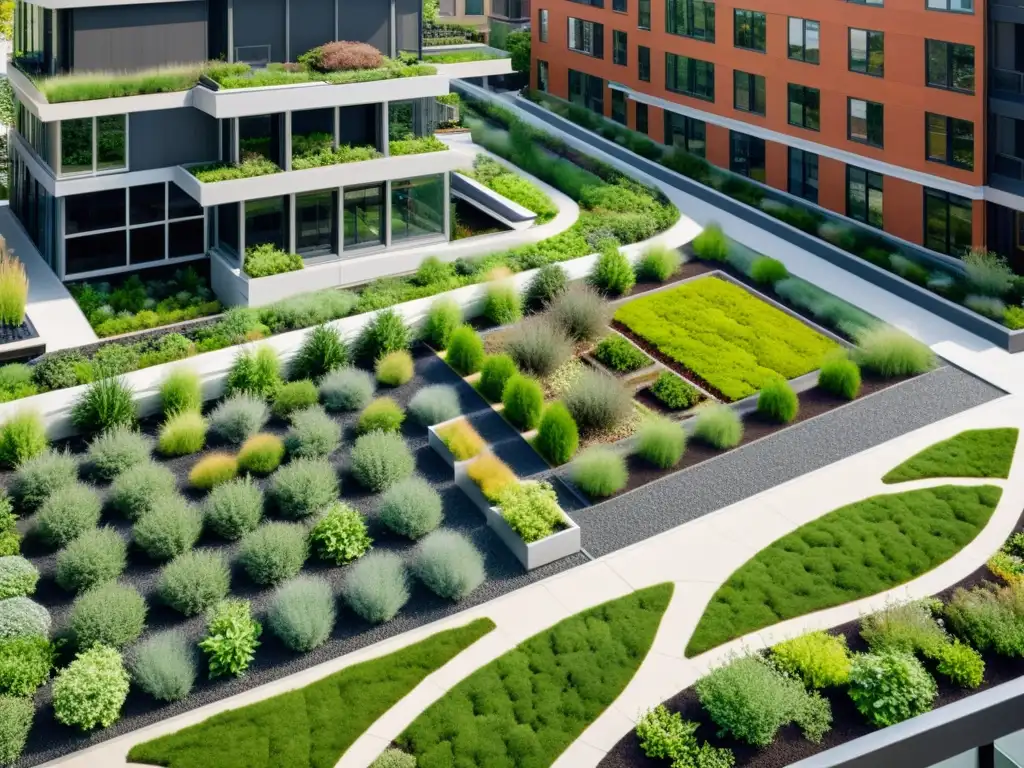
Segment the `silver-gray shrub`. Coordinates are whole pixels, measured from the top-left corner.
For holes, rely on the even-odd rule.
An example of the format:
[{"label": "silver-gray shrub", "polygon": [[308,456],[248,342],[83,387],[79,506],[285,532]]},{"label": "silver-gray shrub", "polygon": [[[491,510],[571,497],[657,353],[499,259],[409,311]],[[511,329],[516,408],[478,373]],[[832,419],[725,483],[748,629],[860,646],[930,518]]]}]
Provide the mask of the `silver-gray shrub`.
[{"label": "silver-gray shrub", "polygon": [[51,618],[48,611],[44,607],[27,597],[17,596],[0,601],[0,641],[17,637],[28,637],[35,636],[48,637],[51,626]]},{"label": "silver-gray shrub", "polygon": [[581,285],[573,285],[569,290],[559,296],[552,302],[548,314],[555,323],[562,328],[567,336],[576,341],[592,341],[604,334],[611,319],[610,304],[592,287]]},{"label": "silver-gray shrub", "polygon": [[150,510],[140,517],[133,527],[132,533],[135,543],[154,560],[169,560],[179,554],[192,548],[202,533],[202,515],[199,510],[179,495],[168,495],[157,499]]},{"label": "silver-gray shrub", "polygon": [[121,535],[112,527],[106,526],[84,532],[72,541],[56,556],[56,580],[59,586],[68,591],[80,592],[103,582],[117,579],[123,572],[127,563],[127,544]]},{"label": "silver-gray shrub", "polygon": [[408,411],[418,422],[424,426],[434,425],[458,417],[461,412],[458,393],[455,387],[447,385],[430,385],[419,390],[409,402]]},{"label": "silver-gray shrub", "polygon": [[375,624],[392,619],[410,598],[405,566],[398,555],[386,552],[372,552],[351,566],[342,587],[342,594],[348,606],[358,615],[368,622]]},{"label": "silver-gray shrub", "polygon": [[135,587],[115,582],[106,582],[89,589],[76,598],[71,608],[69,624],[79,650],[85,650],[97,644],[101,644],[120,649],[136,641],[145,629],[145,621],[148,610],[146,601]]},{"label": "silver-gray shrub", "polygon": [[382,522],[394,532],[412,539],[418,539],[436,529],[440,524],[443,516],[442,501],[437,491],[423,478],[413,476],[400,481],[391,486],[382,496],[379,516]]},{"label": "silver-gray shrub", "polygon": [[374,378],[370,373],[354,367],[344,367],[331,372],[325,376],[320,385],[320,398],[327,409],[338,411],[354,411],[363,410],[371,401],[376,387]]},{"label": "silver-gray shrub", "polygon": [[285,438],[285,445],[290,456],[296,457],[315,458],[328,456],[340,446],[342,430],[340,425],[319,405],[314,405],[295,412],[290,417],[291,427]]},{"label": "silver-gray shrub", "polygon": [[205,525],[217,535],[227,540],[236,540],[246,533],[256,529],[263,517],[263,493],[259,486],[249,477],[232,480],[214,487],[204,501],[203,509]]},{"label": "silver-gray shrub", "polygon": [[307,530],[302,524],[275,521],[266,523],[243,537],[239,551],[238,560],[251,580],[255,583],[266,586],[279,583],[299,573],[308,556]]},{"label": "silver-gray shrub", "polygon": [[442,530],[430,534],[418,545],[410,568],[416,577],[438,596],[455,601],[463,599],[479,587],[486,577],[483,556],[468,538],[454,531]]},{"label": "silver-gray shrub", "polygon": [[26,461],[20,466],[12,485],[12,495],[19,505],[23,514],[36,509],[58,488],[75,483],[78,476],[78,462],[69,452],[49,451]]},{"label": "silver-gray shrub", "polygon": [[591,370],[586,370],[563,396],[563,401],[577,425],[581,433],[591,433],[606,432],[612,430],[628,416],[632,407],[632,398],[630,392],[617,380],[607,375]]},{"label": "silver-gray shrub", "polygon": [[194,648],[182,631],[168,630],[151,635],[133,647],[127,655],[128,666],[132,680],[138,687],[159,701],[170,702],[182,700],[190,693],[196,679],[196,654]]},{"label": "silver-gray shrub", "polygon": [[160,573],[157,586],[157,594],[162,602],[185,616],[193,616],[205,610],[226,596],[230,586],[230,569],[222,554],[213,550],[200,549],[182,553],[164,566]]},{"label": "silver-gray shrub", "polygon": [[371,764],[370,768],[416,768],[417,764],[416,757],[401,750],[396,748],[389,748],[379,755],[375,761]]},{"label": "silver-gray shrub", "polygon": [[34,518],[35,532],[50,547],[62,547],[84,532],[97,526],[101,511],[101,501],[93,488],[76,482],[58,488],[47,498]]},{"label": "silver-gray shrub", "polygon": [[506,333],[503,342],[503,351],[511,357],[519,369],[527,373],[542,377],[552,373],[572,356],[573,347],[569,338],[562,330],[560,326],[542,316],[535,316],[516,325]]},{"label": "silver-gray shrub", "polygon": [[1004,258],[995,253],[982,248],[973,248],[962,257],[964,272],[968,281],[978,293],[997,297],[1005,294],[1012,288],[1016,278],[1012,269]]},{"label": "silver-gray shrub", "polygon": [[136,520],[151,509],[157,500],[176,493],[177,482],[172,471],[164,466],[152,461],[146,461],[124,471],[111,484],[108,499],[110,505],[123,516],[131,520]]},{"label": "silver-gray shrub", "polygon": [[23,557],[15,555],[0,557],[0,600],[13,597],[30,595],[34,593],[39,579],[39,573],[35,566]]},{"label": "silver-gray shrub", "polygon": [[855,336],[860,332],[877,324],[877,319],[856,307],[804,280],[791,276],[775,283],[774,288],[777,294],[795,306],[809,311],[815,319],[826,325],[837,329],[850,336]]},{"label": "silver-gray shrub", "polygon": [[285,517],[295,519],[306,518],[327,508],[339,499],[339,485],[337,476],[332,466],[324,459],[298,458],[276,471],[269,481],[268,494],[274,507]]},{"label": "silver-gray shrub", "polygon": [[209,416],[210,429],[222,439],[230,443],[239,444],[260,431],[269,418],[269,409],[264,401],[247,394],[236,394],[220,403]]},{"label": "silver-gray shrub", "polygon": [[964,300],[964,304],[970,309],[978,313],[997,321],[1001,321],[1006,309],[1005,303],[999,298],[992,296],[973,294],[968,294]]},{"label": "silver-gray shrub", "polygon": [[307,652],[321,645],[329,638],[336,620],[335,601],[330,584],[321,577],[299,575],[280,585],[272,595],[267,618],[270,629],[288,648],[300,652]]},{"label": "silver-gray shrub", "polygon": [[415,466],[415,460],[404,440],[397,434],[376,431],[359,437],[351,453],[351,470],[357,481],[368,490],[379,492],[412,474]]},{"label": "silver-gray shrub", "polygon": [[94,477],[106,481],[110,481],[127,469],[149,460],[153,449],[153,440],[130,427],[120,426],[100,434],[90,442],[87,453],[87,459]]}]

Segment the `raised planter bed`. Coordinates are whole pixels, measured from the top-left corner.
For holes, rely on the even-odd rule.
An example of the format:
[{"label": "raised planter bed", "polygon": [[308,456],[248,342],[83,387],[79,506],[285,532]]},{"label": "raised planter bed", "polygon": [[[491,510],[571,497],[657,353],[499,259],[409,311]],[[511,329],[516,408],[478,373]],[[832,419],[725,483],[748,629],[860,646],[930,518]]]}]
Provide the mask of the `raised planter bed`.
[{"label": "raised planter bed", "polygon": [[44,354],[46,350],[46,343],[39,335],[31,320],[26,316],[22,324],[18,327],[0,326],[0,362],[7,363],[28,360]]}]

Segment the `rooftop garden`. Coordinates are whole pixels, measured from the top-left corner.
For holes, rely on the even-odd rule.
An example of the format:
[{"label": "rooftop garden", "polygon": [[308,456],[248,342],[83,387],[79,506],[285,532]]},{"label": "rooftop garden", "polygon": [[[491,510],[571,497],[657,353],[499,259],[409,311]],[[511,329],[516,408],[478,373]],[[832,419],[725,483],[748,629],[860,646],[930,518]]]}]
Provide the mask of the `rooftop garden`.
[{"label": "rooftop garden", "polygon": [[34,84],[49,103],[59,103],[174,92],[188,90],[197,84],[201,75],[213,67],[223,68],[226,74],[231,67],[237,74],[246,71],[247,65],[228,65],[222,62],[212,62],[204,64],[195,64],[145,70],[131,73],[89,72],[33,78]]},{"label": "rooftop garden", "polygon": [[474,160],[472,170],[462,170],[461,173],[529,210],[537,215],[536,224],[543,224],[553,219],[558,214],[558,209],[548,195],[533,183],[506,166],[485,155],[478,155]]},{"label": "rooftop garden", "polygon": [[453,51],[445,53],[431,54],[424,55],[422,60],[429,64],[450,64],[507,58],[498,53],[483,51],[466,50],[464,51]]},{"label": "rooftop garden", "polygon": [[884,483],[895,483],[932,478],[972,477],[989,478],[1008,478],[1019,430],[1015,428],[967,430],[949,439],[933,445],[916,454],[888,472],[883,478]]}]

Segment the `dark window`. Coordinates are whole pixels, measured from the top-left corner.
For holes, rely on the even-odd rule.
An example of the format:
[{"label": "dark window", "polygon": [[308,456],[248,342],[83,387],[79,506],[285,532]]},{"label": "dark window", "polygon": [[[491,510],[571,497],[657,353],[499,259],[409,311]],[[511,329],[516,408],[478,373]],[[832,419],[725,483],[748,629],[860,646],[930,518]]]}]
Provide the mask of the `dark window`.
[{"label": "dark window", "polygon": [[384,226],[384,194],[383,185],[375,185],[371,187],[344,189],[344,250],[350,250],[370,246],[379,245],[383,242],[385,233]]},{"label": "dark window", "polygon": [[638,46],[638,79],[643,82],[650,82],[651,75],[650,64],[650,48],[645,46]]},{"label": "dark window", "polygon": [[628,13],[628,7],[627,0],[613,0],[612,5],[612,10],[615,12],[624,13]]},{"label": "dark window", "polygon": [[860,99],[848,98],[848,138],[853,141],[877,147],[883,147],[884,141],[884,118],[883,105],[881,104]]},{"label": "dark window", "polygon": [[927,0],[926,6],[928,10],[936,10],[973,14],[974,12],[974,0]]},{"label": "dark window", "polygon": [[666,0],[666,31],[672,34],[684,36],[709,42],[715,42],[715,3],[711,0]]},{"label": "dark window", "polygon": [[604,8],[604,0],[570,0],[570,2],[574,2],[583,5],[587,5],[598,8]]},{"label": "dark window", "polygon": [[644,30],[650,30],[651,23],[650,0],[638,0],[638,28]]},{"label": "dark window", "polygon": [[165,256],[165,227],[162,223],[154,226],[138,227],[130,230],[130,236],[129,251],[131,264],[137,264],[163,260]]},{"label": "dark window", "polygon": [[970,200],[942,191],[925,188],[925,246],[932,250],[959,257],[972,246],[972,204]]},{"label": "dark window", "polygon": [[635,102],[635,130],[640,133],[644,134],[648,134],[648,105],[640,102]]},{"label": "dark window", "polygon": [[280,249],[287,248],[289,239],[288,226],[288,212],[287,197],[274,197],[246,201],[244,205],[245,211],[245,244],[247,249],[260,244],[270,244]]},{"label": "dark window", "polygon": [[613,30],[613,63],[617,65],[626,66],[628,63],[628,48],[627,33],[623,31]]},{"label": "dark window", "polygon": [[193,219],[182,221],[172,221],[168,226],[169,258],[174,258],[200,254],[204,253],[204,219]]},{"label": "dark window", "polygon": [[738,110],[763,115],[766,109],[765,78],[762,76],[734,70],[734,107]]},{"label": "dark window", "polygon": [[788,43],[788,58],[814,64],[820,64],[820,22],[799,18],[789,18]]},{"label": "dark window", "polygon": [[326,190],[295,195],[296,251],[304,256],[324,255],[335,251],[335,241],[337,202],[337,191]]},{"label": "dark window", "polygon": [[65,233],[70,234],[122,227],[126,225],[126,197],[124,188],[112,190],[65,196]]},{"label": "dark window", "polygon": [[237,257],[239,248],[239,203],[228,203],[217,206],[217,225],[218,247],[226,253]]},{"label": "dark window", "polygon": [[548,33],[549,13],[547,9],[539,9],[539,42],[548,42]]},{"label": "dark window", "polygon": [[765,143],[763,139],[736,131],[730,131],[730,171],[761,182],[766,181],[765,158]]},{"label": "dark window", "polygon": [[163,221],[165,217],[165,191],[166,185],[162,183],[133,187],[129,188],[129,224],[134,225]]},{"label": "dark window", "polygon": [[93,172],[93,117],[65,120],[60,122],[60,140],[61,152],[60,172],[64,174],[84,173]]},{"label": "dark window", "polygon": [[624,125],[627,125],[627,101],[626,94],[622,91],[613,89],[611,92],[611,119]]},{"label": "dark window", "polygon": [[537,60],[538,84],[538,89],[543,92],[547,92],[549,89],[549,75],[548,62],[541,60]]},{"label": "dark window", "polygon": [[883,0],[847,0],[845,1],[860,4],[874,6],[882,7],[884,4]]},{"label": "dark window", "polygon": [[570,50],[603,59],[603,25],[593,22],[569,17],[568,22],[568,46]]},{"label": "dark window", "polygon": [[96,171],[107,171],[126,168],[126,114],[96,117]]},{"label": "dark window", "polygon": [[788,84],[788,113],[787,117],[789,124],[816,131],[820,130],[820,90],[802,85]]},{"label": "dark window", "polygon": [[927,67],[926,80],[927,86],[973,93],[975,89],[975,51],[974,46],[930,40],[926,40],[926,61]]},{"label": "dark window", "polygon": [[958,119],[926,112],[926,148],[928,160],[966,169],[973,170],[974,164],[974,125],[972,121]]},{"label": "dark window", "polygon": [[168,184],[168,219],[175,219],[198,216],[202,216],[204,212],[202,206],[173,183]]},{"label": "dark window", "polygon": [[117,231],[81,237],[67,238],[65,242],[65,264],[66,274],[75,274],[126,266],[127,262],[127,240],[125,231],[122,229]]},{"label": "dark window", "polygon": [[677,148],[702,158],[706,156],[706,123],[701,120],[688,117],[674,112],[664,111],[665,127],[665,144],[673,148]]},{"label": "dark window", "polygon": [[735,47],[743,48],[762,52],[766,51],[766,13],[740,9],[734,9],[734,43]]},{"label": "dark window", "polygon": [[788,150],[789,154],[788,177],[788,188],[789,193],[816,204],[818,199],[818,155],[813,153],[790,147]]},{"label": "dark window", "polygon": [[847,197],[846,201],[847,215],[853,219],[881,229],[883,225],[883,175],[853,166],[847,166]]},{"label": "dark window", "polygon": [[884,77],[884,32],[850,28],[849,33],[849,67],[850,71],[881,77]]},{"label": "dark window", "polygon": [[569,101],[583,106],[598,114],[604,115],[604,83],[603,79],[570,69],[568,73],[569,89]]},{"label": "dark window", "polygon": [[714,63],[670,53],[666,53],[666,89],[675,92],[714,102]]}]

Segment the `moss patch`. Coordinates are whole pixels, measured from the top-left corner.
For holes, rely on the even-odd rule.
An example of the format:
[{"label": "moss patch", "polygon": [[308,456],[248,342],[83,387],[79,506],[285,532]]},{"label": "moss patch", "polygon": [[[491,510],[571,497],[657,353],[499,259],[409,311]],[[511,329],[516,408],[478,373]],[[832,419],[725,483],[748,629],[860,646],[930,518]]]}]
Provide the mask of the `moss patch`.
[{"label": "moss patch", "polygon": [[895,483],[928,478],[968,477],[991,478],[1007,478],[1018,437],[1018,428],[999,428],[993,429],[967,430],[927,448],[895,467],[882,478],[884,483]]}]

